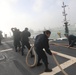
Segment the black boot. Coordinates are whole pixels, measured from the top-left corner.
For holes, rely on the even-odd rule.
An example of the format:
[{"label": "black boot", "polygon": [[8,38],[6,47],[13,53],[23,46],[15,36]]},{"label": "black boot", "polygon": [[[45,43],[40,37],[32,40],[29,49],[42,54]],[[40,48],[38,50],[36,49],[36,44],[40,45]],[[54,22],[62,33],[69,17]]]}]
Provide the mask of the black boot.
[{"label": "black boot", "polygon": [[52,69],[47,68],[46,67],[45,72],[52,72]]},{"label": "black boot", "polygon": [[31,53],[31,58],[35,57],[34,56],[31,50],[30,55]]},{"label": "black boot", "polygon": [[22,56],[24,56],[24,51],[22,51]]},{"label": "black boot", "polygon": [[22,56],[24,56],[24,53],[22,53]]},{"label": "black boot", "polygon": [[43,64],[41,63],[37,63],[37,66],[41,66]]},{"label": "black boot", "polygon": [[16,53],[17,52],[17,48],[15,48]]},{"label": "black boot", "polygon": [[48,61],[46,65],[45,63],[45,72],[52,72],[52,69],[49,69],[48,66]]},{"label": "black boot", "polygon": [[32,58],[35,56],[32,54],[31,57]]}]

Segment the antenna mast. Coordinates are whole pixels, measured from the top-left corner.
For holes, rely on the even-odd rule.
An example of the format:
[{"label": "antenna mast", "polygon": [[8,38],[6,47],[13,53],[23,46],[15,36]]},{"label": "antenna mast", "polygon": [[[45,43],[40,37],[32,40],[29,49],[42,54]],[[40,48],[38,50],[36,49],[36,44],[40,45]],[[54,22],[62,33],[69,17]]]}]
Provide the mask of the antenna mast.
[{"label": "antenna mast", "polygon": [[62,11],[64,18],[64,20],[65,32],[66,35],[69,35],[68,24],[68,22],[66,16],[67,16],[65,8],[67,7],[64,3],[63,1],[63,7],[62,5],[63,11],[63,13]]}]

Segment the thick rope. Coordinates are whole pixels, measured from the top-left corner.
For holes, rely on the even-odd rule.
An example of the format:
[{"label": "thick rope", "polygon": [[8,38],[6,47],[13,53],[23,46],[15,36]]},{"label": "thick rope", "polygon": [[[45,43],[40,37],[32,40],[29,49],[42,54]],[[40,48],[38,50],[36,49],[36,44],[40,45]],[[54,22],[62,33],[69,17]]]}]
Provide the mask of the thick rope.
[{"label": "thick rope", "polygon": [[[35,50],[33,49],[34,47],[33,45],[30,50],[28,52],[26,58],[26,63],[29,67],[33,67],[36,66],[37,62],[37,58]],[[35,54],[35,59],[33,64],[31,66],[28,62],[28,59],[29,55],[32,50],[33,50],[34,56]],[[61,67],[54,54],[52,54],[54,60],[57,65],[60,69],[64,75],[68,75]]]},{"label": "thick rope", "polygon": [[60,69],[64,75],[68,75],[61,67],[54,54],[52,54],[53,57],[55,62],[56,62],[57,65]]},{"label": "thick rope", "polygon": [[[31,66],[31,68],[35,66],[37,62],[37,58],[36,53],[34,49],[34,46],[32,46],[30,50],[28,52],[26,58],[26,63],[30,68]],[[34,53],[34,63],[32,65],[28,63],[28,61],[29,55],[31,51]]]}]

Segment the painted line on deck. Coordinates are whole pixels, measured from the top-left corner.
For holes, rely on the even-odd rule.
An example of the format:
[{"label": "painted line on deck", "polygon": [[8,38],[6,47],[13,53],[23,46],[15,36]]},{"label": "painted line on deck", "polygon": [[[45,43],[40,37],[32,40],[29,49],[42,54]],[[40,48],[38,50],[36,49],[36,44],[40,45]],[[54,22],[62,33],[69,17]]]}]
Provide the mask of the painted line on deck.
[{"label": "painted line on deck", "polygon": [[56,53],[56,55],[69,59],[76,59],[76,57],[75,57],[68,55],[55,51],[51,50],[52,52]]},{"label": "painted line on deck", "polygon": [[14,50],[12,48],[8,48],[10,49],[0,50],[0,52],[5,52]]},{"label": "painted line on deck", "polygon": [[[5,56],[3,54],[2,57],[1,56],[0,61],[4,60],[5,58]],[[0,53],[0,55],[1,55],[1,54]]]},{"label": "painted line on deck", "polygon": [[[76,61],[72,60],[67,60],[69,61],[62,63],[64,64],[59,65],[63,68],[61,69],[65,69],[70,66],[74,64],[75,62],[76,64]],[[52,69],[54,71],[46,73],[47,72],[45,72],[39,75],[54,75],[59,72],[61,71],[57,65],[56,67]]]},{"label": "painted line on deck", "polygon": [[[76,57],[71,56],[64,54],[54,51],[50,50],[55,53],[59,56],[69,59],[69,60],[59,65],[63,68],[61,69],[66,69],[67,68],[75,63],[76,63]],[[55,66],[52,70],[54,71],[50,72],[45,73],[47,72],[45,72],[39,75],[54,75],[59,72],[61,71],[57,65],[56,68]]]},{"label": "painted line on deck", "polygon": [[6,41],[1,43],[7,43],[5,42],[9,43],[14,41],[12,40],[10,41]]},{"label": "painted line on deck", "polygon": [[70,45],[67,46],[63,44],[54,43],[49,45],[52,45],[64,47],[70,49],[76,50],[76,48],[74,47],[67,47]]}]

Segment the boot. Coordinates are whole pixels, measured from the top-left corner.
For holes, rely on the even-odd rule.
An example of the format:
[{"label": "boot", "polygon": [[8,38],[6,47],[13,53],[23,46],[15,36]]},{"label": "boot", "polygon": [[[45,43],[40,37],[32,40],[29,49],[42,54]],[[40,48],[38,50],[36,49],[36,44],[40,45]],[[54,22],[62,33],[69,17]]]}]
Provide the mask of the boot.
[{"label": "boot", "polygon": [[46,67],[45,72],[52,72],[52,69],[47,68]]},{"label": "boot", "polygon": [[52,72],[52,69],[49,69],[48,66],[48,61],[46,65],[45,63],[45,72]]},{"label": "boot", "polygon": [[43,64],[41,63],[37,63],[37,66],[41,66]]}]

